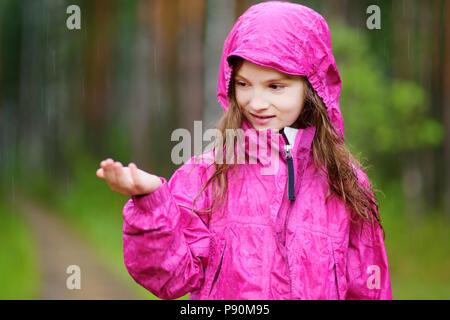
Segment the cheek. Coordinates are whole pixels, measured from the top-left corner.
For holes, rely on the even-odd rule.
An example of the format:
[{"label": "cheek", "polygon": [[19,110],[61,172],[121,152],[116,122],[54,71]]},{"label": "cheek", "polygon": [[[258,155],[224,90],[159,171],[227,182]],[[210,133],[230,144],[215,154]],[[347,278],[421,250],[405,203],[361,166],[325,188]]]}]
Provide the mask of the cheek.
[{"label": "cheek", "polygon": [[244,100],[245,98],[244,94],[241,93],[243,92],[236,91],[235,93],[235,97],[237,102],[239,105],[243,105],[244,104]]},{"label": "cheek", "polygon": [[303,107],[303,98],[298,95],[286,95],[281,101],[280,99],[279,108],[280,112],[286,116],[289,117],[295,117],[295,118],[299,116]]}]

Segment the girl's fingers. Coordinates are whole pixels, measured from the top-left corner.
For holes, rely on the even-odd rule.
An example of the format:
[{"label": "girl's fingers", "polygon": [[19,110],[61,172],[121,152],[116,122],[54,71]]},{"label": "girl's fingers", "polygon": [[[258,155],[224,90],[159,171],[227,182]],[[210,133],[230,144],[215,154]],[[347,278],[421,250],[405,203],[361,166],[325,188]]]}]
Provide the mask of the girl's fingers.
[{"label": "girl's fingers", "polygon": [[96,171],[96,176],[103,179],[105,178],[104,172],[103,168],[101,168]]},{"label": "girl's fingers", "polygon": [[126,178],[123,167],[121,162],[115,162],[113,167],[115,172],[116,180],[118,184],[123,185],[125,182],[126,184]]},{"label": "girl's fingers", "polygon": [[97,177],[104,179],[106,179],[106,172],[107,164],[113,159],[108,158],[100,162],[100,167],[96,172]]},{"label": "girl's fingers", "polygon": [[115,162],[112,159],[108,158],[108,159],[101,161],[100,166],[101,168],[105,169],[111,164]]},{"label": "girl's fingers", "polygon": [[135,185],[138,186],[142,185],[141,184],[140,178],[137,170],[138,170],[137,166],[133,163],[130,163],[129,166],[131,174],[131,176]]},{"label": "girl's fingers", "polygon": [[116,178],[113,166],[110,161],[107,161],[104,167],[105,178],[110,186],[113,186],[116,182]]}]

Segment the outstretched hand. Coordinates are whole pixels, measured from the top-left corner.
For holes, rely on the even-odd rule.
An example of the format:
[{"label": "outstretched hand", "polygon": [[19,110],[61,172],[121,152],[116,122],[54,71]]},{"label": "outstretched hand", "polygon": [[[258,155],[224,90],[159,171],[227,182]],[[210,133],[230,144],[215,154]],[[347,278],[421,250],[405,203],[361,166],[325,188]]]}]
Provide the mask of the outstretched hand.
[{"label": "outstretched hand", "polygon": [[162,183],[159,177],[148,173],[142,170],[138,169],[134,163],[130,163],[128,167],[124,167],[121,163],[112,159],[105,159],[100,164],[100,168],[96,172],[96,176],[106,181],[112,191],[120,193],[127,196],[140,195],[148,194],[154,191],[161,186]]}]

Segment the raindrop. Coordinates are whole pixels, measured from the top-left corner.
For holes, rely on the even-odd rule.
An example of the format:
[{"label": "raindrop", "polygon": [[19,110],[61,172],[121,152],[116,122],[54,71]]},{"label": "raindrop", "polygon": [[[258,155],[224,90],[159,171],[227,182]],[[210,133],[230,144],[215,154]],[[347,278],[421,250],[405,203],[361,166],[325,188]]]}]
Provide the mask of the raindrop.
[{"label": "raindrop", "polygon": [[407,42],[408,58],[408,62],[412,61],[411,60],[410,55],[411,48],[410,50],[410,33],[408,29]]},{"label": "raindrop", "polygon": [[82,85],[82,89],[81,87],[82,91],[82,97],[84,101],[85,97],[85,83],[84,74],[82,74],[81,77]]},{"label": "raindrop", "polygon": [[56,53],[55,49],[52,49],[51,53],[52,59],[52,67],[53,75],[56,75]]}]

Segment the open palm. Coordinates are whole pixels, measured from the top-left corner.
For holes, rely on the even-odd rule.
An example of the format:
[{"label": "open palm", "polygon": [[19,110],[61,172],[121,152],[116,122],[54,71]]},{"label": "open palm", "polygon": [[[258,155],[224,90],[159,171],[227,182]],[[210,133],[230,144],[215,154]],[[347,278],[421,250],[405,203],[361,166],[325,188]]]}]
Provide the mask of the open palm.
[{"label": "open palm", "polygon": [[100,162],[100,167],[96,172],[96,176],[106,181],[112,191],[120,193],[128,196],[149,194],[157,189],[162,184],[161,179],[157,176],[150,174],[145,171],[138,169],[134,163],[130,163],[128,167],[124,167],[121,163],[112,159],[108,159]]}]

